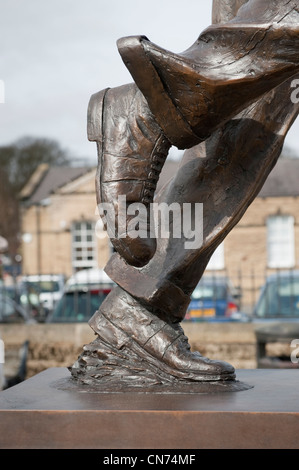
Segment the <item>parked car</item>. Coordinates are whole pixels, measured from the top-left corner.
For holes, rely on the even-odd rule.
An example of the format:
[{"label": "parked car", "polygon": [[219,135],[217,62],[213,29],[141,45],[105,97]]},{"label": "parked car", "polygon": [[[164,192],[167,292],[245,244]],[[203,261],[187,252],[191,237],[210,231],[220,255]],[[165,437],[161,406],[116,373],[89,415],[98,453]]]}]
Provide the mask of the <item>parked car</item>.
[{"label": "parked car", "polygon": [[294,270],[292,271],[285,271],[279,272],[268,277],[265,284],[262,289],[257,303],[253,312],[253,320],[268,320],[266,319],[290,321],[291,320],[299,320],[299,270]]},{"label": "parked car", "polygon": [[4,293],[13,300],[17,302],[18,303],[20,303],[20,294],[19,289],[17,285],[10,285],[0,284],[0,293],[4,294]]},{"label": "parked car", "polygon": [[19,304],[8,296],[5,292],[0,292],[0,323],[35,323],[34,319],[31,316],[23,306]]},{"label": "parked car", "polygon": [[91,290],[85,289],[73,290],[64,293],[55,308],[52,314],[47,318],[47,322],[52,323],[64,323],[87,322],[96,311],[111,290],[111,288],[100,288]]},{"label": "parked car", "polygon": [[24,276],[22,280],[20,289],[21,291],[20,300],[22,305],[39,321],[44,321],[48,314],[53,311],[55,306],[63,294],[65,279],[63,275],[31,275],[29,276]]},{"label": "parked car", "polygon": [[[293,270],[291,271],[280,271],[268,277],[262,289],[258,300],[253,312],[252,320],[255,325],[255,332],[257,347],[257,364],[258,368],[298,368],[298,362],[292,362],[291,357],[292,349],[291,347],[292,341],[298,338],[299,330],[299,270]],[[284,344],[284,347],[273,347],[274,343]],[[277,354],[273,356],[273,350],[277,350]],[[268,351],[271,351],[270,344],[272,344],[272,354]]]},{"label": "parked car", "polygon": [[239,296],[236,290],[232,287],[228,278],[224,277],[219,277],[207,276],[202,278],[195,289],[192,294],[191,299],[185,318],[186,321],[239,321],[242,319],[242,315],[239,311],[238,302]]},{"label": "parked car", "polygon": [[99,307],[103,301],[107,296],[115,284],[112,281],[103,270],[95,268],[96,269],[88,269],[80,271],[75,274],[66,282],[64,294],[63,295],[56,306],[52,314],[49,315],[47,322],[52,323],[56,323],[87,322]]}]

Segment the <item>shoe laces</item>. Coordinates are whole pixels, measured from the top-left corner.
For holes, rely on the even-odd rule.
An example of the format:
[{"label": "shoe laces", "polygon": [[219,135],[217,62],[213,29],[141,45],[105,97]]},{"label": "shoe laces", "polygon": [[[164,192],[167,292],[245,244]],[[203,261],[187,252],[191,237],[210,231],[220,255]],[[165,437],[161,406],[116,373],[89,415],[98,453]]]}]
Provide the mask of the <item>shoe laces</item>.
[{"label": "shoe laces", "polygon": [[150,161],[150,168],[147,179],[144,184],[144,188],[141,200],[141,202],[147,205],[153,201],[154,195],[161,172],[168,154],[169,149],[171,144],[165,136],[162,133],[157,140],[152,153]]}]

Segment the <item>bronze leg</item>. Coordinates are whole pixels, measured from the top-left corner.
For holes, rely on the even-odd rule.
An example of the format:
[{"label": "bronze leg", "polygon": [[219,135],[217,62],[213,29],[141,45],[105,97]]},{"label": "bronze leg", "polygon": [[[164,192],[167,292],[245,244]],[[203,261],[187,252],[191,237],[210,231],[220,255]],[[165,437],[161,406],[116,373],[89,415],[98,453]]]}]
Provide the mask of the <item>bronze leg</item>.
[{"label": "bronze leg", "polygon": [[[186,151],[178,172],[173,179],[156,197],[156,203],[203,203],[203,244],[197,249],[185,249],[186,237],[162,239],[158,237],[155,254],[147,264],[139,268],[131,266],[118,254],[113,255],[105,270],[118,285],[91,319],[90,324],[98,336],[95,342],[87,346],[72,370],[73,376],[89,383],[98,380],[107,383],[122,378],[129,383],[133,377],[137,384],[148,384],[186,381],[191,382],[232,381],[235,377],[233,366],[221,361],[212,361],[191,350],[178,322],[183,319],[193,290],[200,279],[213,252],[239,220],[260,190],[278,158],[286,135],[298,113],[298,106],[291,101],[291,84],[293,77],[286,80],[283,73],[281,84],[262,96],[233,118],[225,119],[221,127],[214,131],[209,139]],[[299,2],[271,2],[270,17],[264,0],[251,0],[242,9],[238,17],[248,18],[258,11],[260,20],[263,14],[268,15],[269,19],[287,21],[286,8],[293,23],[299,15],[297,9]],[[220,12],[225,16],[228,10]],[[237,6],[241,3],[234,1]]]}]

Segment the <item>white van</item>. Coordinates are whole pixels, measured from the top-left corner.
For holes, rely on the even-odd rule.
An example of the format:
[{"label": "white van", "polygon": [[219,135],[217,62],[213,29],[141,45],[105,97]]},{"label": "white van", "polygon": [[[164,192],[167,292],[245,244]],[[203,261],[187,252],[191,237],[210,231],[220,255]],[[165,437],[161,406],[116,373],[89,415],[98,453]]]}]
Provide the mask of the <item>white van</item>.
[{"label": "white van", "polygon": [[53,310],[63,293],[65,281],[65,276],[56,274],[50,275],[43,274],[41,275],[33,275],[23,276],[21,283],[21,295],[20,299],[23,306],[39,309],[43,309],[47,314]]},{"label": "white van", "polygon": [[65,285],[65,290],[68,291],[76,289],[88,288],[89,290],[93,287],[97,288],[101,287],[103,288],[106,286],[111,288],[115,284],[106,273],[103,269],[97,268],[92,268],[88,269],[81,270],[73,274],[67,281]]}]

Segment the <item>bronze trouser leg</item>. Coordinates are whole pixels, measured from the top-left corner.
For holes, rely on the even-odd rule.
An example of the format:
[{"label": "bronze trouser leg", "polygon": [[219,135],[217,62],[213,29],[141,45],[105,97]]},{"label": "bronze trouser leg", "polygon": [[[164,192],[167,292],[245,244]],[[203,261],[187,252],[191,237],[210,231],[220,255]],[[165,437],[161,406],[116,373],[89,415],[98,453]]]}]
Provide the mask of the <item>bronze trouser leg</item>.
[{"label": "bronze trouser leg", "polygon": [[118,255],[113,256],[106,268],[109,275],[125,290],[145,304],[163,312],[172,320],[181,320],[184,316],[190,299],[189,297],[202,275],[213,252],[239,220],[257,195],[278,158],[286,135],[298,113],[298,105],[291,102],[291,86],[294,76],[274,90],[268,93],[236,117],[228,122],[205,142],[187,151],[177,174],[170,183],[156,198],[157,202],[203,203],[204,213],[203,227],[204,239],[202,247],[196,250],[184,250],[185,239],[158,240],[156,255],[143,269],[136,270],[126,265]]},{"label": "bronze trouser leg", "polygon": [[[202,275],[213,252],[239,220],[259,192],[280,154],[285,135],[298,113],[298,105],[293,104],[290,99],[290,81],[278,88],[275,93],[264,98],[255,106],[243,113],[242,117],[231,121],[207,142],[186,152],[183,161],[177,174],[166,189],[157,198],[158,202],[203,203],[203,214],[204,244],[197,250],[184,250],[185,237],[178,239],[158,240],[156,255],[142,270],[136,270],[126,265],[118,255],[112,257],[106,268],[107,273],[124,289],[143,302],[162,310],[179,319],[183,318],[189,302],[189,297]],[[267,113],[268,105],[273,111],[273,119],[266,124],[261,121]],[[185,192],[180,191],[182,187],[186,188]],[[205,159],[198,157],[208,155]],[[234,174],[234,182],[230,181]]]},{"label": "bronze trouser leg", "polygon": [[[211,137],[197,147],[186,152],[177,176],[157,196],[157,202],[175,203],[204,203],[203,230],[203,245],[197,249],[187,250],[184,245],[187,240],[183,238],[157,239],[157,249],[152,259],[144,267],[136,268],[128,264],[117,254],[111,258],[106,268],[107,273],[118,285],[108,297],[90,321],[90,325],[99,336],[95,343],[86,347],[84,353],[73,368],[73,374],[79,376],[83,370],[93,378],[106,380],[109,374],[118,380],[126,377],[148,377],[151,369],[154,382],[158,374],[160,380],[174,378],[195,381],[232,380],[235,376],[233,367],[226,363],[203,358],[199,353],[192,353],[178,322],[183,319],[193,290],[203,273],[212,253],[241,217],[260,189],[278,157],[286,134],[298,112],[298,107],[290,101],[290,80],[264,97],[213,133]],[[144,375],[141,370],[144,363],[148,366]],[[260,0],[260,6],[265,5],[265,0]],[[236,0],[233,4],[239,6],[240,2]],[[257,0],[250,0],[253,4],[257,5]]]},{"label": "bronze trouser leg", "polygon": [[156,120],[174,145],[184,150],[200,143],[193,140],[195,135],[203,142],[223,124],[260,98],[264,93],[268,92],[299,71],[298,53],[299,47],[299,27],[298,0],[283,1],[251,0],[239,12],[233,20],[209,27],[203,31],[193,45],[185,51],[178,54],[162,48],[143,36],[132,36],[123,38],[118,41],[119,51],[135,82],[145,97]]}]

